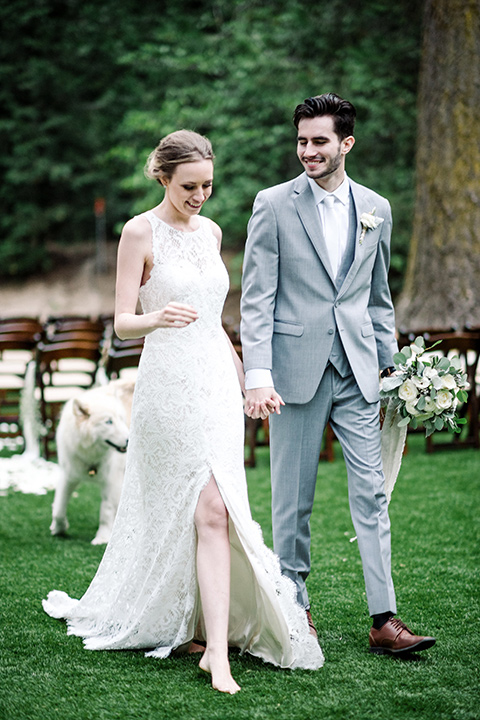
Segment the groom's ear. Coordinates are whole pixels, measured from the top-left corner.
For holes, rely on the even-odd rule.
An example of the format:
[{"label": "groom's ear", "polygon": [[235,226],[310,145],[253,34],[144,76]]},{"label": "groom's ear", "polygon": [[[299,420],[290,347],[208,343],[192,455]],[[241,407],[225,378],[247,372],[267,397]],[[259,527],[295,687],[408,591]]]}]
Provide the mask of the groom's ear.
[{"label": "groom's ear", "polygon": [[355,138],[352,136],[348,136],[342,140],[341,145],[341,151],[343,155],[344,155],[348,154],[353,147],[355,143]]}]

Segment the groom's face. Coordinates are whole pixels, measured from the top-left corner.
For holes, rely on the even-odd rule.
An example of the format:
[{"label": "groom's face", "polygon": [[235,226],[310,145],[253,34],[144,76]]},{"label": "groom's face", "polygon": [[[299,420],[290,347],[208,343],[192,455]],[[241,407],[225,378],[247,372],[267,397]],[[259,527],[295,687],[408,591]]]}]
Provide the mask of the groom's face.
[{"label": "groom's face", "polygon": [[335,174],[344,172],[345,156],[353,146],[354,140],[352,136],[341,141],[335,131],[332,117],[327,115],[311,118],[306,118],[299,121],[297,140],[297,155],[307,175],[317,181]]}]

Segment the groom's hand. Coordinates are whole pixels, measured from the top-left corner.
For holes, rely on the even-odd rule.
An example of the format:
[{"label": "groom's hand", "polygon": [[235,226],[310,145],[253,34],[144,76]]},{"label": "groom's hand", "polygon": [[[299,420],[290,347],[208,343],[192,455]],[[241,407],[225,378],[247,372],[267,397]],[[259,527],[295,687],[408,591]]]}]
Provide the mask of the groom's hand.
[{"label": "groom's hand", "polygon": [[268,387],[264,388],[259,388],[251,389],[246,391],[244,409],[247,416],[253,419],[264,419],[274,412],[280,414],[280,406],[285,404],[283,400],[273,387]]}]

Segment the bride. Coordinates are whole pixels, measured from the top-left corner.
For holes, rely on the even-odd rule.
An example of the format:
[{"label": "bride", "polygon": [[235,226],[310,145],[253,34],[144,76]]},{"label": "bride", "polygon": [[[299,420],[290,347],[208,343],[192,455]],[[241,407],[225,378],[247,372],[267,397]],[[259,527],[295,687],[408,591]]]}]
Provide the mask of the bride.
[{"label": "bride", "polygon": [[[294,584],[280,573],[277,557],[265,546],[259,526],[251,519],[243,461],[244,451],[242,393],[244,379],[242,365],[221,325],[221,315],[228,288],[228,275],[220,256],[221,230],[215,223],[199,214],[212,191],[214,158],[209,140],[194,132],[181,130],[164,137],[147,161],[146,176],[162,184],[165,196],[158,206],[126,222],[119,244],[115,314],[115,329],[120,338],[146,337],[137,377],[124,485],[112,536],[94,579],[80,601],[70,598],[65,592],[51,591],[42,606],[51,617],[66,619],[71,634],[81,636],[88,650],[146,648],[148,657],[166,657],[173,651],[201,651],[200,668],[210,674],[213,688],[234,695],[240,688],[229,671],[228,647],[233,645],[280,667],[318,669],[323,663],[322,651],[309,629],[305,611],[297,604]],[[262,409],[264,417],[280,408],[267,405]],[[143,313],[135,313],[139,299]]]}]

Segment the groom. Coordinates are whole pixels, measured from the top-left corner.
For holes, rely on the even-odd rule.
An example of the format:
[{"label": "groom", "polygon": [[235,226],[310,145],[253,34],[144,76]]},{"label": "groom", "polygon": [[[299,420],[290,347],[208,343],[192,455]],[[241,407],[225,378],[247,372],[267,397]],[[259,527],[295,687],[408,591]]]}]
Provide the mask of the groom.
[{"label": "groom", "polygon": [[397,617],[390,563],[390,529],[381,458],[379,418],[379,373],[390,374],[397,349],[393,308],[388,283],[391,217],[389,201],[346,177],[344,160],[354,145],[355,108],[333,92],[307,99],[294,110],[294,123],[297,129],[297,154],[305,172],[293,180],[258,193],[249,224],[244,263],[241,336],[246,378],[246,414],[253,418],[270,416],[270,441],[274,548],[280,560],[283,572],[296,583],[299,603],[306,609],[311,631],[316,636],[305,581],[310,571],[310,522],[324,426],[329,422],[341,444],[347,467],[350,508],[363,566],[369,612],[374,621],[369,638],[371,652],[401,654],[431,647],[436,639],[414,635]]}]

